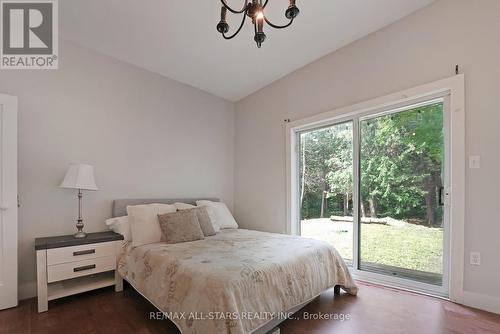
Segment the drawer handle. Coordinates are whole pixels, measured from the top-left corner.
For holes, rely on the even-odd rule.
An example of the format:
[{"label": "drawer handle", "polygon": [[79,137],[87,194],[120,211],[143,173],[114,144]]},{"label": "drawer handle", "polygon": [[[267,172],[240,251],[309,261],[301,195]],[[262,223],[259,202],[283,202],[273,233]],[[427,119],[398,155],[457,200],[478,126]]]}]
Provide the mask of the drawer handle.
[{"label": "drawer handle", "polygon": [[95,253],[95,249],[90,249],[92,250],[86,250],[73,252],[73,256],[77,256],[89,254],[93,254]]},{"label": "drawer handle", "polygon": [[78,272],[88,270],[97,268],[95,264],[92,265],[88,265],[74,268],[73,270],[74,272]]}]

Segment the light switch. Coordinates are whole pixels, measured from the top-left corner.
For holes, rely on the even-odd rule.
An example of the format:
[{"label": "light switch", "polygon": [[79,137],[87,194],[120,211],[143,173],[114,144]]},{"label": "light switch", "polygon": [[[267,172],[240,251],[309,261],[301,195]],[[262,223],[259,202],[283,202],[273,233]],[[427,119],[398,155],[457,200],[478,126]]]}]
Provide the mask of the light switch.
[{"label": "light switch", "polygon": [[480,167],[480,156],[469,156],[469,168],[472,169],[479,169]]}]

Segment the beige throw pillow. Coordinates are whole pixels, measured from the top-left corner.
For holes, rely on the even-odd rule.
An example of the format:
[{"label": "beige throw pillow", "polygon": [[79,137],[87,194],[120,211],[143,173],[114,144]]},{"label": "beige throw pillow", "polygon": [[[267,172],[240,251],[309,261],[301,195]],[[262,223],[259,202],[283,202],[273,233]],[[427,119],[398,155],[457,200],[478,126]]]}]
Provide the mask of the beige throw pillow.
[{"label": "beige throw pillow", "polygon": [[214,214],[216,223],[221,229],[237,229],[238,225],[225,203],[221,202],[214,202],[206,200],[196,201],[197,206],[206,206],[209,213],[209,215]]},{"label": "beige throw pillow", "polygon": [[199,240],[204,239],[204,235],[197,217],[197,213],[193,210],[185,210],[183,211],[179,211],[172,213],[163,214],[158,216],[160,228],[162,232],[162,240],[170,244]]},{"label": "beige throw pillow", "polygon": [[212,224],[206,207],[194,207],[190,209],[186,209],[189,210],[194,211],[197,215],[198,220],[201,228],[205,237],[208,236],[212,236],[216,234],[216,232]]},{"label": "beige throw pillow", "polygon": [[[215,216],[212,211],[208,206],[195,206],[190,204],[184,203],[174,203],[178,211],[204,207],[203,208],[207,215],[203,213],[198,212],[198,218],[200,222],[200,225],[203,231],[205,236],[210,236],[215,234],[220,231],[220,228],[215,220]],[[210,226],[206,224],[206,220],[207,216],[209,221]]]}]

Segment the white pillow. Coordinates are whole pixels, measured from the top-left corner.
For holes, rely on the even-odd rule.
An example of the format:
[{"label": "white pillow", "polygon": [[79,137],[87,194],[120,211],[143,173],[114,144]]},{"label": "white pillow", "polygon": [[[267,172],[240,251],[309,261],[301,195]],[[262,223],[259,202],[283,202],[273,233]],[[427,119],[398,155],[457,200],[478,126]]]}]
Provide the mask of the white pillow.
[{"label": "white pillow", "polygon": [[175,204],[174,204],[177,210],[182,211],[180,210],[185,210],[190,209],[195,207],[197,206],[185,203],[176,202]]},{"label": "white pillow", "polygon": [[[219,232],[221,228],[220,227],[217,222],[215,213],[214,213],[212,208],[207,206],[208,205],[197,205],[200,206],[205,206],[207,210],[208,215],[210,219],[210,221],[213,227],[215,232]],[[195,208],[196,206],[190,204],[184,203],[176,203],[174,204],[179,211]],[[196,203],[200,202],[202,201],[198,201]]]},{"label": "white pillow", "polygon": [[212,215],[214,215],[216,223],[221,229],[225,229],[238,228],[238,225],[231,213],[225,204],[221,202],[215,202],[203,200],[197,201],[196,202],[198,206],[206,206],[210,216],[212,210]]},{"label": "white pillow", "polygon": [[158,215],[169,213],[176,212],[176,207],[173,205],[153,203],[153,204],[127,206],[127,213],[129,217],[132,239],[132,245],[135,247],[142,245],[160,242],[162,233],[159,224]]},{"label": "white pillow", "polygon": [[131,233],[130,225],[129,223],[128,216],[121,216],[123,217],[119,217],[111,218],[106,220],[105,223],[108,227],[108,228],[116,233],[123,235],[125,241],[129,241],[132,240]]}]

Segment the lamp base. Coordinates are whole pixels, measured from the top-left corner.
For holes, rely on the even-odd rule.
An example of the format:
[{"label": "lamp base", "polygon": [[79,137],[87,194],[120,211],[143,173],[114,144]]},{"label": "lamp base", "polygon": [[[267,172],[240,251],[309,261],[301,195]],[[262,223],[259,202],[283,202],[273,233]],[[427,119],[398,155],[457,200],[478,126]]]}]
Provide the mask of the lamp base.
[{"label": "lamp base", "polygon": [[74,238],[85,238],[87,236],[85,232],[81,231],[78,232],[74,234]]},{"label": "lamp base", "polygon": [[[77,221],[76,227],[77,229],[77,233],[75,234],[74,235],[75,238],[84,238],[87,236],[85,232],[83,232],[84,225],[81,217],[80,210],[79,211],[79,217]],[[81,192],[79,192],[79,197],[80,201],[79,202],[81,203]],[[81,204],[79,205],[81,206]]]}]

